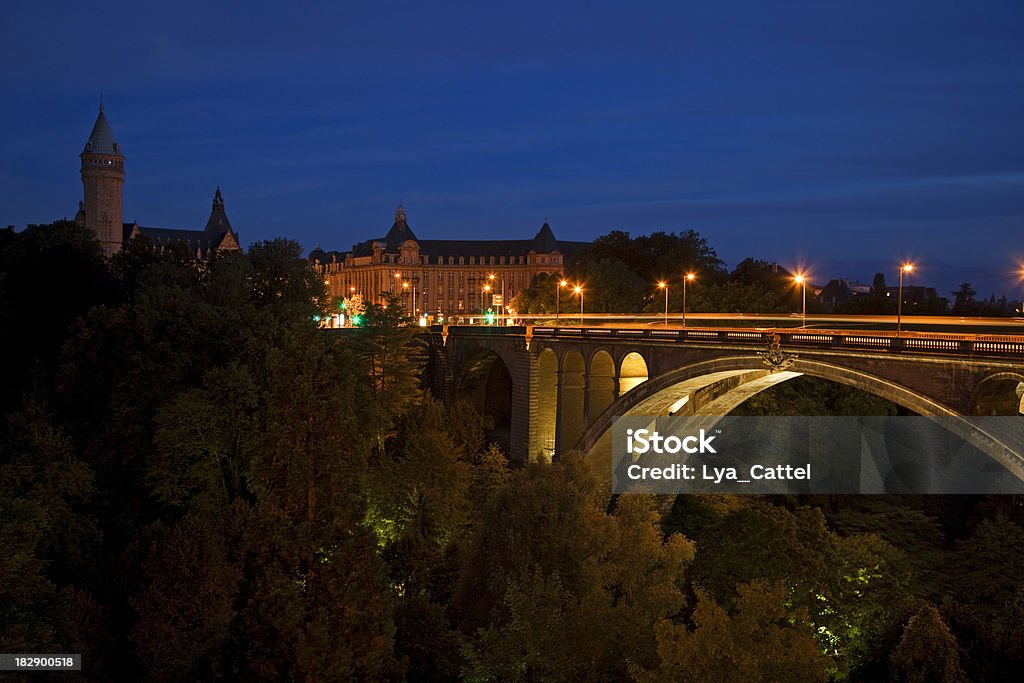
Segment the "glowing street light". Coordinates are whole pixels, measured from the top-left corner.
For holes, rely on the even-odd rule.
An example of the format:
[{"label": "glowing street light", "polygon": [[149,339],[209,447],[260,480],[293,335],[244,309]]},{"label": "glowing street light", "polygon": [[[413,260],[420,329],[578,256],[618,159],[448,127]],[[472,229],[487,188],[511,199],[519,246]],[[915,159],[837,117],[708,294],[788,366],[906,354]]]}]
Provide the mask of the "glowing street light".
[{"label": "glowing street light", "polygon": [[556,319],[555,324],[558,325],[560,302],[560,292],[561,288],[568,286],[568,282],[564,279],[561,279],[558,283],[556,290]]},{"label": "glowing street light", "polygon": [[[412,287],[411,292],[412,292],[411,297],[412,314],[415,318],[416,312],[415,298],[416,292],[415,287]],[[410,282],[403,282],[402,286],[404,290],[410,290]]]},{"label": "glowing street light", "polygon": [[897,337],[899,337],[901,333],[902,294],[904,273],[908,273],[913,271],[914,265],[910,263],[904,263],[901,267],[899,273],[898,305],[897,326]]},{"label": "glowing street light", "polygon": [[[1022,297],[1022,300],[1019,313],[1024,318],[1024,297]],[[1024,267],[1023,265],[1020,272],[1020,277],[1023,284],[1024,282]]]},{"label": "glowing street light", "polygon": [[802,322],[801,327],[806,329],[806,275],[799,273],[793,277],[795,283],[801,285],[802,289]]},{"label": "glowing street light", "polygon": [[574,293],[580,297],[580,325],[583,326],[584,306],[584,291],[582,287],[578,285],[574,286]]},{"label": "glowing street light", "polygon": [[695,273],[690,272],[686,274],[683,280],[683,297],[682,320],[682,326],[686,327],[686,305],[687,283],[694,281],[696,277]]},{"label": "glowing street light", "polygon": [[492,289],[491,284],[487,284],[482,287],[481,305],[482,303],[481,311],[484,316],[485,324],[490,324],[491,321],[487,315],[487,302],[486,295],[490,293]]},{"label": "glowing street light", "polygon": [[[501,281],[501,303],[499,306],[499,313],[504,316],[505,310],[505,278],[503,273]],[[490,274],[487,279],[493,283],[496,279],[496,274]]]},{"label": "glowing street light", "polygon": [[664,289],[665,293],[665,299],[664,322],[666,328],[668,324],[668,285],[663,281],[658,281],[658,289]]}]

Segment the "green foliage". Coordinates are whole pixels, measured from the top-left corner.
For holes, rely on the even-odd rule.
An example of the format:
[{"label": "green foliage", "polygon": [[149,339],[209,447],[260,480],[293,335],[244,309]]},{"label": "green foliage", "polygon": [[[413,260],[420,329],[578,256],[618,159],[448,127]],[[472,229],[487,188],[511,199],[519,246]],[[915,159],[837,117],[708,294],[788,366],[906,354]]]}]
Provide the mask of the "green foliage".
[{"label": "green foliage", "polygon": [[898,645],[892,654],[893,680],[902,683],[964,683],[968,680],[960,665],[959,648],[955,637],[949,630],[936,609],[930,605],[924,605],[908,622]]},{"label": "green foliage", "polygon": [[900,553],[877,537],[865,534],[841,537],[828,529],[821,511],[802,507],[794,511],[764,504],[747,506],[725,515],[716,523],[706,528],[697,540],[698,552],[693,567],[693,581],[727,609],[731,609],[738,596],[735,587],[756,580],[784,583],[787,591],[787,604],[804,612],[815,629],[815,638],[821,651],[833,658],[832,676],[844,676],[878,657],[890,632],[902,617],[907,578]]},{"label": "green foliage", "polygon": [[[617,313],[634,312],[640,310],[649,291],[643,279],[622,262],[614,259],[599,259],[601,260],[581,262],[574,271],[583,289],[584,305],[584,312],[598,312]],[[570,316],[579,310],[579,295],[572,294],[571,306],[566,313]]]},{"label": "green foliage", "polygon": [[596,480],[581,458],[569,457],[553,465],[533,465],[516,473],[489,504],[461,569],[459,599],[466,629],[475,631],[475,637],[466,644],[464,677],[471,680],[621,680],[628,660],[653,665],[655,658],[653,625],[658,618],[676,615],[684,604],[682,589],[685,568],[693,556],[693,544],[676,534],[664,541],[650,497],[625,496],[612,516],[604,511]]},{"label": "green foliage", "polygon": [[538,314],[554,314],[557,310],[562,313],[572,310],[571,287],[560,287],[560,282],[564,280],[561,274],[553,273],[542,273],[533,277],[528,287],[522,290],[509,301],[509,308],[519,315]]},{"label": "green foliage", "polygon": [[810,624],[803,610],[792,611],[786,608],[787,589],[783,584],[754,581],[738,587],[735,612],[731,614],[724,609],[704,590],[696,589],[697,605],[692,617],[694,628],[665,619],[659,621],[656,630],[660,663],[656,669],[646,670],[637,666],[631,667],[636,680],[645,682],[688,680],[735,682],[825,681],[828,660],[817,651]]},{"label": "green foliage", "polygon": [[[588,463],[576,456],[515,468],[498,446],[484,444],[483,420],[468,403],[440,404],[421,390],[422,364],[415,333],[395,300],[367,308],[365,328],[326,333],[313,322],[327,296],[292,242],[275,240],[201,264],[174,246],[157,253],[141,239],[105,261],[91,235],[62,223],[0,234],[0,357],[5,407],[0,443],[0,650],[84,652],[91,680],[401,680],[625,680],[708,680],[876,680],[925,674],[936,680],[1012,680],[1024,664],[1022,510],[1013,497],[777,497],[705,496],[682,499],[663,523],[650,497],[623,496],[609,513],[607,491]],[[642,237],[613,233],[576,266],[588,279],[587,306],[613,307],[593,287],[641,307],[653,281],[691,262],[701,269],[696,305],[719,306],[713,297],[725,294],[746,306],[792,305],[793,292],[766,266],[750,260],[727,277],[696,235]],[[762,393],[749,409],[780,413],[885,414],[892,406],[802,378]],[[553,303],[555,280],[537,278],[535,292]],[[576,301],[565,289],[563,313]]]}]

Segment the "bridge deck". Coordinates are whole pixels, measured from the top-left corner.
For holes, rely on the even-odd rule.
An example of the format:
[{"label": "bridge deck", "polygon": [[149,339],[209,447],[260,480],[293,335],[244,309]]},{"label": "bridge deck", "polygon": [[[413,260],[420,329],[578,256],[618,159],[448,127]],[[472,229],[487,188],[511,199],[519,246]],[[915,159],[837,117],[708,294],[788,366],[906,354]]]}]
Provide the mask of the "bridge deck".
[{"label": "bridge deck", "polygon": [[474,335],[479,334],[567,339],[613,340],[673,343],[698,343],[722,345],[764,346],[775,343],[789,347],[867,350],[906,354],[977,356],[1024,359],[1024,335],[1012,335],[928,332],[904,332],[837,329],[703,327],[697,328],[650,327],[532,326],[498,327],[472,326],[435,326],[430,330],[444,334]]}]

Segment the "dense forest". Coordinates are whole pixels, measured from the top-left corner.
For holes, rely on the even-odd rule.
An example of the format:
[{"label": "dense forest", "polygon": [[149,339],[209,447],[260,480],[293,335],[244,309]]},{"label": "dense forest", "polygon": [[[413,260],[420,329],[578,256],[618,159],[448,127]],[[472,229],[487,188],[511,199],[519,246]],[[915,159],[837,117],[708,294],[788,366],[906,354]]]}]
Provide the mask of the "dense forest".
[{"label": "dense forest", "polygon": [[[0,652],[83,653],[83,672],[52,674],[53,680],[228,680],[707,681],[1016,681],[1024,667],[1024,509],[1014,497],[810,497],[680,496],[663,516],[664,501],[632,494],[609,501],[606,486],[579,457],[568,455],[552,465],[513,463],[484,437],[483,420],[467,404],[437,402],[421,384],[422,354],[397,305],[368,307],[362,329],[326,333],[313,321],[327,303],[322,281],[307,268],[297,244],[284,240],[259,243],[201,265],[174,248],[158,253],[138,239],[108,262],[88,233],[64,222],[0,236]],[[812,384],[816,403],[842,411],[889,411],[891,406]],[[749,411],[801,410],[794,396],[766,393]]]}]

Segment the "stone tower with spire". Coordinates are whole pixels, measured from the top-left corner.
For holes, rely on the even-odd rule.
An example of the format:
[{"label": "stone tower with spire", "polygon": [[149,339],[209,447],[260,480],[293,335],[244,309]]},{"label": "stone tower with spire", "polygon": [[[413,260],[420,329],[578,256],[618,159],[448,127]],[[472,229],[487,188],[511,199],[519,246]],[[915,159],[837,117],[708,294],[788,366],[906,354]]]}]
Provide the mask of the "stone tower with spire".
[{"label": "stone tower with spire", "polygon": [[84,188],[84,200],[80,205],[76,221],[94,231],[105,253],[110,255],[121,250],[123,238],[122,209],[122,190],[125,176],[124,157],[109,125],[101,102],[99,112],[90,136],[81,155],[81,176]]}]

